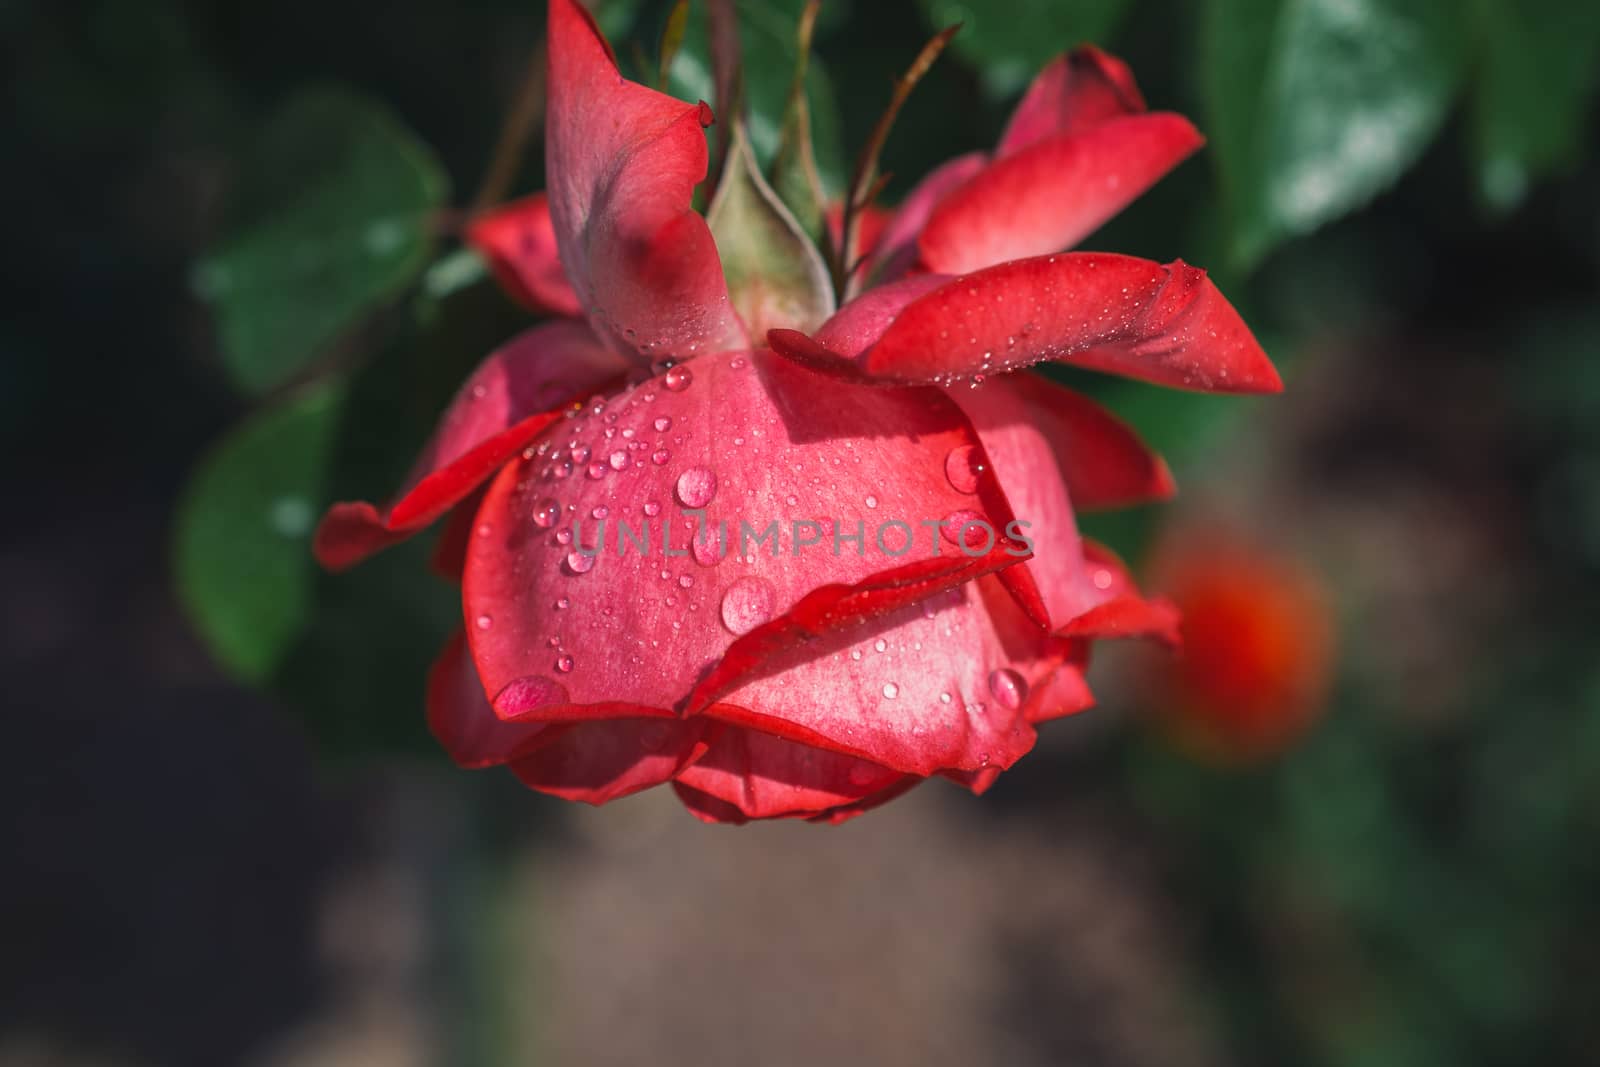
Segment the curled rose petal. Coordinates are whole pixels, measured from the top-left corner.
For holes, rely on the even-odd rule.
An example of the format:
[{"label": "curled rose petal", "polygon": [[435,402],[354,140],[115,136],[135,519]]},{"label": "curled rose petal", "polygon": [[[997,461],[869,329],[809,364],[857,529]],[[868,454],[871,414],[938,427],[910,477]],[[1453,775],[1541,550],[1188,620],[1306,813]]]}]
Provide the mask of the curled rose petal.
[{"label": "curled rose petal", "polygon": [[859,801],[899,782],[904,775],[870,762],[788,741],[772,735],[723,725],[712,733],[705,754],[677,775],[676,782],[735,807],[743,818],[807,817]]},{"label": "curled rose petal", "polygon": [[1102,601],[1063,625],[1057,632],[1061,637],[1106,639],[1117,638],[1150,638],[1174,648],[1181,646],[1180,614],[1174,605],[1162,598],[1147,599],[1141,596],[1126,567],[1108,548],[1086,540],[1083,546],[1091,583],[1105,595]]},{"label": "curled rose petal", "polygon": [[509,764],[513,773],[531,789],[565,799],[599,805],[666,782],[702,752],[703,722],[653,719],[614,719],[556,727],[557,735],[528,755]]},{"label": "curled rose petal", "polygon": [[474,769],[503,764],[529,752],[551,738],[552,732],[561,729],[541,723],[507,723],[497,717],[487,700],[475,669],[468,655],[464,634],[458,630],[449,640],[430,671],[427,688],[427,720],[432,733],[454,762],[465,768]]},{"label": "curled rose petal", "polygon": [[[474,657],[499,713],[509,717],[539,706],[543,718],[566,719],[640,706],[677,707],[696,688],[703,703],[802,635],[849,626],[1022,558],[1020,547],[1003,535],[1014,516],[992,476],[957,487],[946,476],[946,457],[953,449],[982,447],[960,410],[936,389],[838,389],[800,367],[760,351],[697,358],[550,429],[529,458],[519,459],[491,485],[479,515],[486,533],[469,547],[462,585]],[[993,542],[957,545],[939,534],[941,522],[967,516],[994,530]],[[512,685],[531,679],[560,683],[564,699],[507,704]],[[767,641],[776,625],[784,638]]]},{"label": "curled rose petal", "polygon": [[1000,141],[996,155],[1008,156],[1050,136],[1075,132],[1117,117],[1144,112],[1145,102],[1126,63],[1087,44],[1056,58],[1039,73],[1015,110]]},{"label": "curled rose petal", "polygon": [[1034,745],[1034,735],[1025,713],[1031,688],[1053,670],[1069,646],[1039,631],[993,575],[934,595],[865,626],[834,633],[791,648],[703,711],[704,715],[806,745],[864,759],[899,772],[925,776],[946,769],[1008,768]]},{"label": "curled rose petal", "polygon": [[1011,262],[960,277],[906,305],[861,361],[868,375],[904,382],[947,382],[1021,368],[1045,360],[1056,360],[1165,385],[1205,391],[1249,393],[1281,391],[1281,380],[1246,325],[1202,271],[1179,261],[1167,265],[1111,253],[1067,253]]},{"label": "curled rose petal", "polygon": [[1074,132],[1047,137],[997,161],[940,201],[917,239],[921,262],[931,272],[961,275],[1007,261],[1059,251],[1075,245],[1113,217],[1202,144],[1202,137],[1186,119],[1167,112],[1118,117]]},{"label": "curled rose petal", "polygon": [[313,548],[318,560],[328,569],[343,570],[387,546],[411,537],[461,502],[560,415],[561,406],[618,376],[627,365],[579,322],[554,322],[526,331],[488,357],[459,390],[399,492],[385,510],[365,502],[336,503],[324,517],[315,534]]},{"label": "curled rose petal", "polygon": [[536,193],[479,215],[467,227],[464,240],[484,256],[501,287],[518,303],[535,312],[569,316],[581,315],[583,311],[561,265],[547,197],[542,193]]},{"label": "curled rose petal", "polygon": [[708,151],[703,130],[712,118],[705,104],[687,104],[623,78],[593,19],[576,0],[552,0],[549,7],[549,112],[545,131],[550,214],[564,270],[597,332],[623,352],[657,361],[738,346],[745,336],[731,306],[715,242],[704,219],[692,207],[693,190],[707,175]]}]

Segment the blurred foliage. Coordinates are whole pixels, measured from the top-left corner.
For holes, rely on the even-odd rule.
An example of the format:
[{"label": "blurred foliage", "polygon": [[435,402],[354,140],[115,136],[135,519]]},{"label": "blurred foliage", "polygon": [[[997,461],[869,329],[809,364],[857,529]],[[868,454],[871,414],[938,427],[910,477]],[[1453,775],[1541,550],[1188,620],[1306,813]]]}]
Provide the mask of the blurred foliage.
[{"label": "blurred foliage", "polygon": [[[1057,51],[1088,38],[1128,57],[1152,106],[1194,115],[1212,142],[1089,244],[1210,267],[1297,386],[1317,358],[1311,342],[1333,333],[1358,350],[1366,337],[1404,331],[1487,353],[1513,429],[1492,451],[1455,458],[1519,506],[1516,547],[1535,575],[1493,661],[1462,662],[1464,695],[1446,725],[1423,730],[1378,676],[1344,677],[1325,727],[1281,764],[1243,773],[1200,769],[1153,743],[1125,738],[1113,749],[1145,812],[1173,846],[1174,889],[1203,921],[1196,987],[1211,993],[1236,1063],[1378,1065],[1581,1062],[1592,1047],[1600,875],[1586,845],[1600,829],[1600,688],[1590,607],[1600,593],[1600,346],[1595,88],[1600,64],[1600,7],[1585,0],[983,0],[827,0],[806,84],[821,172],[834,194],[902,69],[934,28],[965,22],[951,50],[917,89],[884,150],[891,202],[941,159],[992,143],[1029,74]],[[512,0],[458,10],[426,0],[335,8],[306,2],[239,8],[102,0],[69,17],[44,5],[0,4],[16,105],[15,126],[35,164],[0,175],[10,200],[50,220],[8,266],[17,292],[33,295],[41,262],[75,280],[4,324],[0,393],[14,447],[31,446],[51,418],[26,398],[64,387],[100,422],[137,410],[125,447],[186,456],[186,432],[211,438],[176,514],[172,564],[183,602],[222,665],[300,714],[323,752],[351,755],[430,750],[419,708],[427,662],[460,613],[455,589],[427,571],[428,537],[337,577],[317,573],[305,551],[313,522],[332,499],[380,499],[394,488],[457,383],[497,343],[527,324],[454,237],[540,36],[541,7]],[[1109,403],[1161,448],[1188,489],[1227,482],[1212,461],[1254,434],[1274,402],[1201,397],[1051,370]],[[751,142],[763,166],[774,154],[796,59],[797,0],[739,0]],[[654,83],[669,0],[614,0],[597,12],[629,72]],[[713,98],[703,3],[695,0],[668,75],[671,92]],[[1136,560],[1167,508],[1085,517],[1084,529]],[[48,358],[61,347],[103,354],[98,391],[81,389],[81,361]],[[1453,415],[1396,373],[1417,422]],[[535,130],[513,194],[540,187],[542,162]],[[185,218],[187,231],[151,236],[147,218]],[[206,315],[171,297],[187,275]],[[133,324],[149,348],[135,349],[106,323]],[[132,166],[126,188],[108,196],[103,176]],[[1426,368],[1437,382],[1463,372],[1452,358]],[[214,324],[210,348],[191,339],[200,317]],[[1397,457],[1363,440],[1379,468]],[[206,361],[158,365],[194,348]]]}]

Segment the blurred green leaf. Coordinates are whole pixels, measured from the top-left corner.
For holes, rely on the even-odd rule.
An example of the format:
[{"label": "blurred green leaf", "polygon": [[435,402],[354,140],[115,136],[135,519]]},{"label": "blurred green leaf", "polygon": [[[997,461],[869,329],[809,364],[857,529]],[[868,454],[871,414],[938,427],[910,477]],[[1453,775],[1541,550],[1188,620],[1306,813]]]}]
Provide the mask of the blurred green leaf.
[{"label": "blurred green leaf", "polygon": [[1480,192],[1491,205],[1505,210],[1518,204],[1531,181],[1572,162],[1582,142],[1589,106],[1600,70],[1600,5],[1562,0],[1480,0],[1476,7],[1482,52],[1480,74],[1475,87],[1474,131]]},{"label": "blurred green leaf", "polygon": [[1019,91],[1051,58],[1081,43],[1105,44],[1128,6],[1127,0],[977,0],[919,0],[930,25],[937,30],[959,23],[963,26],[952,42],[951,50],[978,68],[985,86],[996,97],[1011,95]]},{"label": "blurred green leaf", "polygon": [[[791,80],[799,55],[795,36],[804,0],[737,0],[743,63],[744,96],[748,134],[759,164],[766,169],[777,153],[790,96]],[[825,190],[835,195],[841,189],[846,168],[837,100],[826,68],[813,53],[806,69],[806,86],[817,167]],[[692,17],[672,64],[667,91],[678,98],[712,100],[715,96],[706,21],[704,17]],[[717,115],[719,123],[730,117]]]},{"label": "blurred green leaf", "polygon": [[433,217],[446,201],[449,183],[430,150],[376,103],[341,89],[319,88],[299,93],[266,125],[246,163],[235,224],[230,235],[196,268],[195,286],[216,311],[221,344],[230,375],[245,390],[262,393],[292,379],[368,314],[413,281],[425,266],[431,249]]},{"label": "blurred green leaf", "polygon": [[1460,7],[1449,0],[1208,0],[1202,28],[1202,64],[1211,133],[1232,225],[1232,252],[1239,266],[1250,266],[1282,239],[1306,233],[1366,202],[1400,176],[1433,137],[1450,105],[1462,75],[1468,35]]},{"label": "blurred green leaf", "polygon": [[310,553],[310,537],[326,498],[326,477],[344,394],[338,387],[322,386],[258,414],[240,425],[213,450],[192,479],[178,512],[175,546],[175,565],[180,597],[217,658],[237,676],[255,683],[265,682],[304,627],[311,612],[315,565]]}]

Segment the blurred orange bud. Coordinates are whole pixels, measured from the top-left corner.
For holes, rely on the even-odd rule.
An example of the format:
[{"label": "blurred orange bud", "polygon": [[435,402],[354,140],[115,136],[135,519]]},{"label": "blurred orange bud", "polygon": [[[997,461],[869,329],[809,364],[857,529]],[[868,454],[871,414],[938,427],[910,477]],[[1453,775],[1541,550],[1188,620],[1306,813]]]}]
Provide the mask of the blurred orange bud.
[{"label": "blurred orange bud", "polygon": [[1183,648],[1174,655],[1150,654],[1140,675],[1149,708],[1164,731],[1183,748],[1206,761],[1237,764],[1268,759],[1292,747],[1319,718],[1326,704],[1334,654],[1334,630],[1328,598],[1321,580],[1299,560],[1265,548],[1249,538],[1215,526],[1189,526],[1165,536],[1152,561],[1149,586],[1174,601],[1182,613]]}]

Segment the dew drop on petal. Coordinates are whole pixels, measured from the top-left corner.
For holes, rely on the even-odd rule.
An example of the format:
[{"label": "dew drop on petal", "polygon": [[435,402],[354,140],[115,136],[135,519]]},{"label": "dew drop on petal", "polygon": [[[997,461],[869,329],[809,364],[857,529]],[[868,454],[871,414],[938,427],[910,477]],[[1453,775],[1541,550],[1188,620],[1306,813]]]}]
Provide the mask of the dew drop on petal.
[{"label": "dew drop on petal", "polygon": [[1113,583],[1113,576],[1111,570],[1104,568],[1100,568],[1095,571],[1092,576],[1093,583],[1099,590],[1106,590],[1110,588]]},{"label": "dew drop on petal", "polygon": [[575,574],[584,574],[593,569],[597,557],[593,555],[588,555],[578,551],[572,551],[565,558],[565,564],[570,571]]},{"label": "dew drop on petal", "polygon": [[868,509],[876,509],[878,506],[878,500],[875,495],[868,495],[865,499],[865,504]]},{"label": "dew drop on petal", "polygon": [[971,549],[981,549],[994,535],[993,529],[988,524],[984,516],[974,511],[963,510],[951,513],[943,519],[940,528],[941,534],[948,543]]},{"label": "dew drop on petal", "polygon": [[701,467],[695,467],[684,471],[676,481],[676,492],[679,500],[686,506],[692,508],[700,508],[708,504],[715,495],[717,484],[716,476],[708,469]]},{"label": "dew drop on petal", "polygon": [[883,696],[888,699],[894,699],[898,697],[901,688],[894,682],[886,682],[882,689]]},{"label": "dew drop on petal", "polygon": [[532,514],[533,523],[541,528],[551,528],[560,517],[561,511],[559,503],[553,498],[547,498],[541,500],[536,504]]},{"label": "dew drop on petal", "polygon": [[494,697],[493,706],[498,715],[508,718],[514,718],[548,705],[564,704],[568,702],[568,693],[561,684],[543,676],[532,675],[515,679],[502,688]]},{"label": "dew drop on petal", "polygon": [[651,456],[652,462],[657,465],[665,465],[670,459],[670,452],[666,449],[658,449]]},{"label": "dew drop on petal", "polygon": [[578,444],[573,444],[569,451],[572,462],[580,465],[588,462],[591,452],[588,447]]},{"label": "dew drop on petal", "polygon": [[875,643],[873,647],[876,652],[881,653],[885,652],[887,649],[887,640],[880,638]]},{"label": "dew drop on petal", "polygon": [[619,471],[624,469],[627,465],[628,461],[628,457],[625,450],[616,450],[609,455],[608,460],[611,469]]},{"label": "dew drop on petal", "polygon": [[720,610],[722,621],[729,631],[737,635],[743,635],[769,621],[774,613],[776,596],[773,586],[763,578],[748,576],[733,582],[723,595]]},{"label": "dew drop on petal", "polygon": [[487,630],[491,628],[493,624],[492,617],[486,614],[478,615],[475,621],[477,628],[481,630]]},{"label": "dew drop on petal", "polygon": [[604,519],[608,517],[609,511],[607,507],[603,505],[599,505],[592,509],[591,515],[594,519],[599,520]]},{"label": "dew drop on petal", "polygon": [[981,454],[976,445],[963,445],[952,449],[946,457],[945,472],[950,484],[958,491],[964,493],[974,493],[978,490],[981,476],[985,468]]},{"label": "dew drop on petal", "polygon": [[678,365],[669,369],[665,374],[663,384],[668,391],[675,392],[681,392],[687,389],[693,382],[693,373],[687,365]]},{"label": "dew drop on petal", "polygon": [[597,480],[604,477],[608,473],[610,469],[607,464],[597,462],[590,465],[587,469],[587,474],[589,478]]},{"label": "dew drop on petal", "polygon": [[570,598],[563,596],[554,603],[557,610],[564,610],[570,607]]},{"label": "dew drop on petal", "polygon": [[1027,682],[1015,671],[1008,668],[1000,668],[991,672],[988,678],[989,689],[996,702],[1008,710],[1018,710],[1025,701],[1027,693]]},{"label": "dew drop on petal", "polygon": [[652,425],[657,432],[667,432],[672,427],[672,419],[667,416],[662,416],[655,419]]},{"label": "dew drop on petal", "polygon": [[563,673],[568,673],[572,671],[574,666],[574,658],[570,655],[561,655],[556,661],[555,665],[557,670]]},{"label": "dew drop on petal", "polygon": [[646,516],[654,517],[659,515],[661,510],[661,505],[657,502],[652,500],[645,503],[642,508],[643,511]]}]

